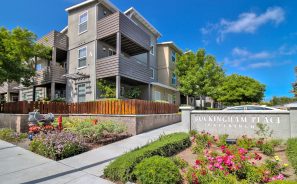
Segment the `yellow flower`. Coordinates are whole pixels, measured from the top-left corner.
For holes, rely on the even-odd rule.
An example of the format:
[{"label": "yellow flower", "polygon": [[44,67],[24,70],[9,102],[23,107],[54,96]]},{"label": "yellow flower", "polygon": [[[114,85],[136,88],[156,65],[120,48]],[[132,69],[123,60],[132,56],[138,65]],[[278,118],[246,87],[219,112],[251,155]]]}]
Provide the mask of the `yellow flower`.
[{"label": "yellow flower", "polygon": [[284,167],[288,167],[288,163],[287,165],[285,162]]},{"label": "yellow flower", "polygon": [[280,161],[280,160],[279,156],[274,156],[274,157],[276,161]]}]

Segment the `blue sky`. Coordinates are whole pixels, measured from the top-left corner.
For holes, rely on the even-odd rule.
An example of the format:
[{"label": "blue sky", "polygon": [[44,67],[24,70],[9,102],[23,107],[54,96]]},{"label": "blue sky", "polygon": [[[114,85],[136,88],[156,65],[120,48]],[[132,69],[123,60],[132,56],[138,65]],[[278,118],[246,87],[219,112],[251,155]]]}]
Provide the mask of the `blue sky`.
[{"label": "blue sky", "polygon": [[[273,96],[290,96],[291,84],[295,79],[294,70],[294,66],[297,66],[297,14],[296,10],[297,6],[297,1],[281,0],[258,1],[258,0],[241,1],[227,0],[186,0],[182,1],[172,0],[113,0],[111,1],[123,11],[133,6],[163,34],[159,41],[167,41],[172,40],[181,48],[185,50],[189,49],[194,51],[200,48],[205,48],[208,53],[216,56],[217,60],[224,63],[224,68],[228,74],[235,73],[250,76],[264,83],[267,87],[265,99],[269,99]],[[25,27],[41,36],[54,29],[59,30],[63,29],[67,22],[67,15],[64,9],[82,1],[78,0],[54,0],[48,1],[32,0],[2,1],[0,8],[0,25],[11,29],[17,26]]]}]

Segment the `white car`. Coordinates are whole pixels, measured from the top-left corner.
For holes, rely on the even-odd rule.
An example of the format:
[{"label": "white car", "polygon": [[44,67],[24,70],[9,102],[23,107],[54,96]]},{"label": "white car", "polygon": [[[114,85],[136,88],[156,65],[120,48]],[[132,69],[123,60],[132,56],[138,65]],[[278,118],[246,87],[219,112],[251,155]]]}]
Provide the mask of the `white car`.
[{"label": "white car", "polygon": [[243,106],[238,106],[228,107],[222,110],[228,111],[231,110],[281,110],[279,109],[265,106],[253,105],[241,105]]}]

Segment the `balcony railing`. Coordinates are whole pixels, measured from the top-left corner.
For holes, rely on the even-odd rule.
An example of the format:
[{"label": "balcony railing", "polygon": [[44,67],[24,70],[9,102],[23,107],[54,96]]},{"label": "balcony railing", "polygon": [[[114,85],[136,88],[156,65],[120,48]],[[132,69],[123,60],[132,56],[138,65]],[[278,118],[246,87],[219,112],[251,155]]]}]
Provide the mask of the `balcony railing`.
[{"label": "balcony railing", "polygon": [[121,32],[123,36],[127,37],[129,39],[138,44],[142,47],[148,50],[150,49],[150,36],[146,32],[130,19],[127,16],[120,12],[117,12],[112,14],[97,21],[97,38],[100,39],[108,37],[117,33],[117,32]]},{"label": "balcony railing", "polygon": [[66,84],[66,79],[62,76],[67,73],[66,72],[65,68],[58,64],[53,64],[49,66],[42,69],[43,70],[36,71],[36,74],[34,78],[34,85],[41,85],[53,82],[58,83]]}]

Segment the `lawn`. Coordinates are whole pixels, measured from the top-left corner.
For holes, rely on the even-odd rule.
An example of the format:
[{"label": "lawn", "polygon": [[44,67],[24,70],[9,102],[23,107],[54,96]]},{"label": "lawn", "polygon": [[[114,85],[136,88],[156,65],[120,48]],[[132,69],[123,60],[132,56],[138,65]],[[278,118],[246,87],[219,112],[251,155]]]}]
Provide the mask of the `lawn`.
[{"label": "lawn", "polygon": [[[125,125],[117,123],[110,121],[99,121],[95,119],[64,118],[62,124],[63,129],[61,131],[58,127],[58,123],[54,122],[53,124],[47,125],[40,124],[30,127],[28,133],[19,134],[10,129],[0,129],[0,139],[10,142],[38,154],[54,160],[59,160],[67,158],[99,147],[108,144],[121,140],[130,136],[127,132],[127,128]],[[29,135],[33,135],[33,139],[31,141],[28,139]]]},{"label": "lawn", "polygon": [[269,137],[250,138],[246,136],[242,136],[234,141],[229,141],[228,135],[215,136],[205,132],[197,132],[193,131],[189,134],[183,133],[177,133],[161,137],[160,139],[145,146],[129,152],[112,162],[104,169],[104,177],[117,183],[125,183],[129,181],[145,184],[161,183],[168,184],[178,183],[203,184],[211,184],[263,183],[296,183],[296,177],[295,173],[297,153],[297,139],[291,139],[287,142]]}]

